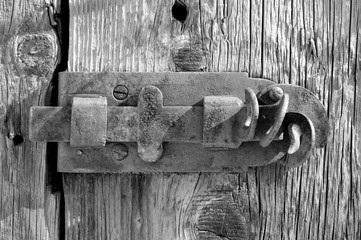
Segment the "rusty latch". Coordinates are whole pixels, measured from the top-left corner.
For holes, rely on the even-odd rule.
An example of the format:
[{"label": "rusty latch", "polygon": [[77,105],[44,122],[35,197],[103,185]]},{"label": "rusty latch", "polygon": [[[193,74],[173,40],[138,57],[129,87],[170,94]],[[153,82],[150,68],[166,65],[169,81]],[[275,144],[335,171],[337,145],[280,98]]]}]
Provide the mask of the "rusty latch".
[{"label": "rusty latch", "polygon": [[59,142],[58,170],[66,172],[157,172],[240,171],[252,166],[264,165],[279,160],[292,167],[299,165],[309,157],[313,148],[323,146],[326,142],[329,128],[326,113],[322,105],[312,93],[301,87],[289,85],[277,85],[269,80],[248,78],[245,73],[61,73],[60,78],[59,107],[32,107],[30,115],[30,140],[37,141]]}]

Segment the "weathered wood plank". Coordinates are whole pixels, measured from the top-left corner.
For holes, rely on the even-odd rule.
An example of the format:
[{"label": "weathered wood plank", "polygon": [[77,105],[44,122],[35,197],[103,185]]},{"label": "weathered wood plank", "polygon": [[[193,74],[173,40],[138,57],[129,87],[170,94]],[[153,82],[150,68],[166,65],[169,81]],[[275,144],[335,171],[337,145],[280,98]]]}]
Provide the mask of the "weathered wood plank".
[{"label": "weathered wood plank", "polygon": [[36,105],[44,105],[47,100],[48,88],[56,66],[58,51],[57,38],[50,25],[46,1],[25,1],[19,0],[13,1],[5,0],[0,2],[0,101],[7,109],[0,123],[1,132],[0,137],[0,239],[29,239],[42,240],[59,238],[59,229],[60,193],[52,193],[53,189],[49,184],[48,165],[46,161],[46,144],[33,143],[28,140],[28,125],[29,107]]},{"label": "weathered wood plank", "polygon": [[69,71],[247,71],[254,77],[264,77],[274,81],[302,85],[316,94],[325,105],[329,114],[331,126],[331,136],[325,149],[315,151],[310,160],[297,169],[287,169],[279,164],[258,168],[252,168],[248,173],[232,174],[84,175],[69,174],[64,176],[66,211],[66,239],[77,239],[254,239],[361,239],[360,174],[360,106],[361,48],[361,4],[355,0],[342,1],[292,0],[262,1],[258,0],[218,1],[185,1],[189,13],[184,24],[172,18],[171,8],[174,2],[163,0],[157,2],[137,1],[117,1],[75,0],[70,2],[70,32]]}]

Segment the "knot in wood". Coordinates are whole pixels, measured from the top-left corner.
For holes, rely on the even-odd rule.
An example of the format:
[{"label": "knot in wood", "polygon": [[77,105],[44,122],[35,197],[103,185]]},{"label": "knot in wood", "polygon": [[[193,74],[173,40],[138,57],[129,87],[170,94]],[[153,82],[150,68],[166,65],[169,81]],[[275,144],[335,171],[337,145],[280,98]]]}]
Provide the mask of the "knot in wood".
[{"label": "knot in wood", "polygon": [[199,215],[196,223],[197,239],[200,240],[210,240],[208,239],[217,240],[225,239],[236,240],[249,239],[248,232],[248,228],[247,223],[244,216],[235,202],[229,197],[224,197],[220,198],[217,198],[207,203],[198,213]]},{"label": "knot in wood", "polygon": [[28,74],[44,76],[50,71],[54,69],[56,54],[56,45],[52,36],[43,34],[29,34],[20,37],[16,39],[15,46],[15,56],[17,59],[17,63],[21,66],[18,66]]},{"label": "knot in wood", "polygon": [[173,61],[177,68],[181,71],[204,71],[206,68],[206,59],[203,48],[201,43],[196,43],[192,42],[188,39],[177,39],[177,42],[173,47],[172,51]]}]

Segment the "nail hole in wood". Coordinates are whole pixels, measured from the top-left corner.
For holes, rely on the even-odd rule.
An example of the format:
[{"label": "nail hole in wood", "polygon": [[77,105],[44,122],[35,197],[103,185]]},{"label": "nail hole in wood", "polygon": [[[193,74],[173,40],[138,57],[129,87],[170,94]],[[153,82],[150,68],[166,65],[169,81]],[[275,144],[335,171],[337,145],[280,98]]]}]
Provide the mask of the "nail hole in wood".
[{"label": "nail hole in wood", "polygon": [[186,19],[188,14],[188,9],[186,5],[186,4],[181,1],[177,0],[172,7],[172,14],[175,19],[183,23]]},{"label": "nail hole in wood", "polygon": [[20,134],[16,134],[13,139],[13,142],[15,146],[18,145],[22,144],[24,140],[22,136]]}]

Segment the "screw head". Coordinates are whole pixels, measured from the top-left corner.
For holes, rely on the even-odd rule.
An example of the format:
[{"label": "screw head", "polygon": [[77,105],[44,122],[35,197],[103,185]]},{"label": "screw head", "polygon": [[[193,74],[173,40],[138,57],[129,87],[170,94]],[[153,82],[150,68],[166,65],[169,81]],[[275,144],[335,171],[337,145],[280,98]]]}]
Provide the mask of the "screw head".
[{"label": "screw head", "polygon": [[111,147],[111,153],[114,161],[117,162],[124,160],[128,155],[128,147],[126,145],[122,144],[116,144]]},{"label": "screw head", "polygon": [[116,100],[124,100],[128,97],[129,93],[129,91],[127,87],[123,85],[118,85],[114,88],[113,93],[113,95]]}]

